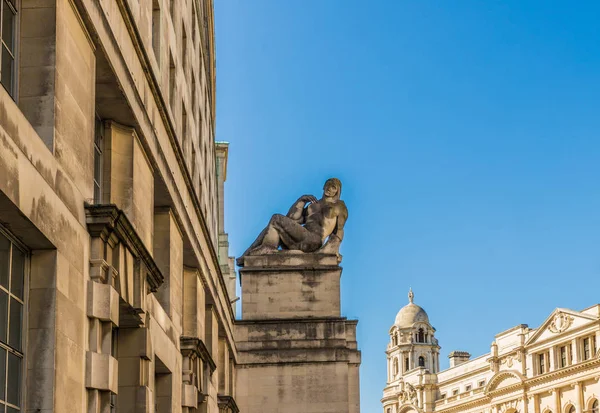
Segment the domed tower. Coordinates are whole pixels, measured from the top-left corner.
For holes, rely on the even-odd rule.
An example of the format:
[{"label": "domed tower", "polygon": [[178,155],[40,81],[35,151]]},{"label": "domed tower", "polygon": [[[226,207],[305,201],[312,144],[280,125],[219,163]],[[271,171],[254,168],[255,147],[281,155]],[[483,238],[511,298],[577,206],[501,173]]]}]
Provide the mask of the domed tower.
[{"label": "domed tower", "polygon": [[439,370],[439,353],[440,347],[437,340],[434,336],[435,330],[431,325],[427,314],[424,309],[414,303],[414,295],[411,288],[408,294],[409,303],[398,312],[394,324],[389,330],[390,340],[386,351],[388,363],[388,384],[394,383],[413,371],[419,371],[436,374]]}]

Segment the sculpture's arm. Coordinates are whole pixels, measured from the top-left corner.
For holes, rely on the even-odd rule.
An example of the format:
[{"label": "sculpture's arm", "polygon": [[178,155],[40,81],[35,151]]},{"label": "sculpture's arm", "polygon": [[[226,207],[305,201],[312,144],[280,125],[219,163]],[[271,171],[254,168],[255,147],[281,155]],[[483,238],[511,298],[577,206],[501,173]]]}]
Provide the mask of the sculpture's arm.
[{"label": "sculpture's arm", "polygon": [[298,199],[292,206],[288,212],[287,217],[288,217],[301,224],[304,224],[305,219],[306,215],[305,216],[306,205],[311,202],[316,204],[317,200],[313,195],[304,195]]},{"label": "sculpture's arm", "polygon": [[344,202],[340,201],[341,209],[337,217],[337,223],[336,227],[335,227],[332,235],[335,235],[339,240],[340,242],[343,238],[344,236],[344,227],[348,217],[348,212]]}]

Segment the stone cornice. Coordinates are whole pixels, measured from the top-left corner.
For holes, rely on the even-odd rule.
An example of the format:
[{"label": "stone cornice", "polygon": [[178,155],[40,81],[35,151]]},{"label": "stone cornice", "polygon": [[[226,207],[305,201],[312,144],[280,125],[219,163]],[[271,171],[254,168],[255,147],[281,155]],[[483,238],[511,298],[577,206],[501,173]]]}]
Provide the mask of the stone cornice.
[{"label": "stone cornice", "polygon": [[211,370],[211,374],[215,371],[217,367],[204,342],[200,339],[196,337],[192,337],[182,336],[180,339],[180,346],[182,355],[187,355],[191,352],[208,364]]},{"label": "stone cornice", "polygon": [[235,401],[235,399],[231,396],[218,394],[218,401],[219,411],[222,412],[226,412],[239,413],[239,409]]},{"label": "stone cornice", "polygon": [[565,375],[574,373],[582,371],[595,366],[600,365],[600,358],[597,357],[590,360],[572,365],[567,367],[552,371],[545,374],[536,376],[528,379],[525,382],[527,386],[536,385],[546,382],[552,381]]},{"label": "stone cornice", "polygon": [[[460,402],[447,408],[436,408],[436,412],[446,412],[461,411],[484,404],[490,404],[490,398],[486,396],[481,397],[467,402],[460,403]],[[436,403],[437,405],[437,400]]]},{"label": "stone cornice", "polygon": [[126,245],[129,250],[133,253],[135,257],[140,259],[146,267],[146,278],[151,291],[157,291],[164,281],[164,277],[157,266],[153,258],[124,212],[115,205],[111,204],[103,205],[85,205],[86,219],[88,230],[91,236],[100,237],[108,241],[111,236],[115,236]]}]

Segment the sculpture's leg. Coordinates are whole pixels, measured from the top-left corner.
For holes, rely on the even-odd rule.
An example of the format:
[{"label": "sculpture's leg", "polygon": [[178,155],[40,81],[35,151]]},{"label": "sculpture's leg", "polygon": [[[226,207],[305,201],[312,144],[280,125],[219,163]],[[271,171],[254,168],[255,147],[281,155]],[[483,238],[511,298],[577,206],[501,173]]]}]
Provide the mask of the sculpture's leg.
[{"label": "sculpture's leg", "polygon": [[275,227],[275,222],[279,220],[279,214],[274,214],[268,224],[242,256],[265,252],[277,250],[281,241],[277,230]]},{"label": "sculpture's leg", "polygon": [[267,226],[248,249],[244,252],[243,256],[248,255],[259,255],[272,252],[277,251],[280,246],[286,249],[295,249],[310,252],[314,251],[321,246],[321,241],[320,236],[309,231],[296,221],[286,216],[279,214],[274,214]]},{"label": "sculpture's leg", "polygon": [[321,246],[321,240],[319,236],[311,232],[294,220],[285,216],[280,215],[278,216],[274,216],[272,222],[273,227],[276,229],[281,242],[287,249],[300,250],[306,252],[311,252],[317,249]]}]

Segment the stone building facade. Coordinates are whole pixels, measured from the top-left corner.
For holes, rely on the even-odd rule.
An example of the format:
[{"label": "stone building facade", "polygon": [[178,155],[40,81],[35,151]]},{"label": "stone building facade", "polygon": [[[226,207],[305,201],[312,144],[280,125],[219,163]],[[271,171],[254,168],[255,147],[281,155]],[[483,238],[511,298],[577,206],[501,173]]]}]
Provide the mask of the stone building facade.
[{"label": "stone building facade", "polygon": [[238,358],[234,336],[235,273],[223,224],[223,183],[226,177],[227,143],[215,144],[215,56],[212,0],[1,0],[0,86],[0,412],[237,412],[235,366]]},{"label": "stone building facade", "polygon": [[598,346],[600,339],[600,304],[580,311],[557,308],[538,329],[522,324],[496,335],[491,345],[491,352],[471,360],[469,352],[454,351],[449,354],[450,368],[440,371],[439,362],[439,346],[427,314],[422,308],[413,303],[413,293],[409,292],[409,304],[400,310],[390,331],[390,341],[386,350],[388,371],[387,384],[383,392],[382,405],[384,413],[432,412],[458,413],[598,413],[600,396],[600,352]]}]

